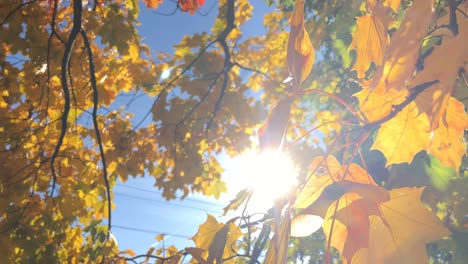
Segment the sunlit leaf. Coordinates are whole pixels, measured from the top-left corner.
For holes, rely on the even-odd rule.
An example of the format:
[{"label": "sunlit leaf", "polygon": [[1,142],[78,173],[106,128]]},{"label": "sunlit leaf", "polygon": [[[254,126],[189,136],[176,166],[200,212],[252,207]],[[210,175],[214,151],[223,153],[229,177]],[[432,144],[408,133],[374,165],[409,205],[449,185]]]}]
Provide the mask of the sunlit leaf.
[{"label": "sunlit leaf", "polygon": [[298,89],[300,85],[308,76],[312,68],[314,60],[314,50],[309,35],[304,27],[304,0],[295,0],[295,9],[291,21],[291,29],[288,40],[287,59],[289,70],[293,79],[294,89]]},{"label": "sunlit leaf", "polygon": [[386,9],[379,5],[377,9],[376,7],[371,14],[366,14],[357,18],[357,25],[356,29],[353,33],[353,40],[348,49],[355,49],[357,54],[356,60],[352,68],[357,71],[358,78],[363,78],[372,62],[377,66],[381,65],[389,42],[389,38],[387,33],[389,21],[389,18],[386,12]]},{"label": "sunlit leaf", "polygon": [[282,222],[280,227],[279,232],[274,235],[270,243],[270,245],[265,257],[265,263],[277,264],[281,264],[286,262],[287,255],[289,243],[291,223],[291,219],[287,216]]},{"label": "sunlit leaf", "polygon": [[434,215],[421,203],[420,198],[423,188],[403,188],[390,191],[391,199],[387,202],[379,206],[380,216],[370,216],[370,222],[371,226],[370,233],[369,247],[360,249],[352,259],[352,263],[423,263],[427,262],[426,243],[432,241],[440,239],[451,233],[444,227],[439,219]]},{"label": "sunlit leaf", "polygon": [[416,68],[416,63],[419,56],[419,51],[422,40],[425,36],[430,24],[434,18],[434,8],[432,0],[417,0],[405,11],[405,17],[401,24],[399,29],[393,34],[389,46],[385,55],[385,59],[382,66],[378,67],[371,84],[371,89],[379,84],[384,85],[389,90],[393,89],[400,90],[406,88],[406,82],[409,81]]},{"label": "sunlit leaf", "polygon": [[429,126],[427,118],[423,115],[419,115],[415,103],[411,103],[400,112],[393,118],[387,122],[383,123],[377,133],[372,149],[376,149],[381,151],[387,159],[386,166],[393,164],[401,163],[405,162],[410,163],[417,153],[427,148],[430,138]]}]

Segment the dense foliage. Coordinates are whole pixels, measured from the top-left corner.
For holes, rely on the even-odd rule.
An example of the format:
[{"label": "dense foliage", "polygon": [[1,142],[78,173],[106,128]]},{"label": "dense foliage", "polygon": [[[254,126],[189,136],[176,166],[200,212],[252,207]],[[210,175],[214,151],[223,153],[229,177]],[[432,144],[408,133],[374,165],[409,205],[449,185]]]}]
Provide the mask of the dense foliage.
[{"label": "dense foliage", "polygon": [[[137,30],[139,7],[156,9],[163,0],[123,1],[8,0],[0,4],[0,215],[0,256],[12,263],[87,263],[168,260],[163,263],[177,263],[184,258],[199,263],[281,263],[300,261],[314,263],[350,262],[358,263],[464,263],[468,258],[468,179],[466,153],[467,106],[468,4],[465,0],[428,0],[268,1],[275,11],[264,15],[265,35],[243,35],[243,26],[256,12],[249,0],[219,0],[218,16],[211,29],[184,38],[175,48],[174,54],[151,53]],[[170,247],[164,252],[152,249],[141,258],[129,250],[119,248],[111,238],[113,197],[112,189],[118,179],[124,182],[130,177],[152,176],[166,199],[174,199],[179,191],[185,196],[195,192],[216,197],[227,188],[221,179],[222,167],[218,160],[221,153],[234,156],[254,146],[261,153],[275,148],[290,154],[300,169],[298,187],[275,201],[275,205],[260,221],[251,221],[251,216],[241,209],[238,216],[224,223],[209,215],[193,238],[196,247],[181,249]],[[152,98],[146,116],[136,116],[124,107],[115,107],[117,96],[133,96]],[[196,16],[205,0],[181,0],[174,2],[175,10]],[[243,191],[226,207],[226,211],[241,208],[250,202],[251,191]],[[312,234],[310,221],[318,216],[323,219],[322,230]],[[258,138],[258,144],[252,143],[251,138]]]}]

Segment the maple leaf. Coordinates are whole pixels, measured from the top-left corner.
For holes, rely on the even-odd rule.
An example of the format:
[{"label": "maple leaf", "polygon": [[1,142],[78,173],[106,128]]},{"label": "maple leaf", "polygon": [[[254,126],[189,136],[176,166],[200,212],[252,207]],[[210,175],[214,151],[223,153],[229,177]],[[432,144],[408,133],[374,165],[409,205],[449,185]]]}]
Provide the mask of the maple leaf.
[{"label": "maple leaf", "polygon": [[458,173],[458,168],[461,166],[462,158],[466,153],[465,144],[463,138],[464,132],[468,127],[468,118],[464,109],[464,105],[453,97],[449,97],[446,112],[446,116],[445,121],[447,125],[440,125],[439,128],[433,131],[431,139],[428,148],[428,152],[436,156],[443,165],[454,168]]},{"label": "maple leaf", "polygon": [[307,78],[312,68],[314,60],[314,50],[308,33],[304,27],[304,0],[296,0],[295,5],[295,9],[291,19],[291,28],[288,40],[287,49],[287,61],[289,70],[293,80],[293,91],[294,91],[300,88],[300,84]]},{"label": "maple leaf", "polygon": [[178,5],[180,9],[184,12],[188,12],[193,15],[195,12],[196,11],[200,9],[200,7],[204,5],[205,4],[205,0],[178,0]]},{"label": "maple leaf", "polygon": [[445,114],[449,98],[454,91],[456,80],[460,70],[465,71],[468,60],[468,50],[466,47],[466,40],[468,37],[468,20],[460,14],[458,22],[459,33],[456,37],[445,38],[442,44],[433,48],[432,52],[424,61],[423,70],[416,75],[415,79],[411,82],[411,86],[415,86],[430,80],[439,80],[439,82],[422,93],[417,97],[416,101],[419,111],[426,114],[429,118],[431,131],[439,127],[439,121]]},{"label": "maple leaf", "polygon": [[147,8],[151,8],[154,9],[158,8],[159,4],[160,4],[164,1],[162,0],[143,0],[143,1],[146,5]]},{"label": "maple leaf", "polygon": [[393,164],[402,163],[406,162],[411,163],[415,155],[419,152],[426,149],[430,139],[430,135],[428,121],[426,115],[419,115],[416,105],[413,101],[401,111],[397,113],[395,117],[386,122],[383,123],[377,133],[372,149],[376,149],[381,151],[387,159],[386,166]]},{"label": "maple leaf", "polygon": [[412,5],[406,10],[404,19],[401,24],[400,28],[394,33],[387,51],[385,55],[385,59],[382,66],[378,67],[371,84],[371,89],[380,83],[388,89],[405,89],[406,83],[413,74],[416,67],[416,63],[419,56],[420,43],[425,36],[428,28],[434,17],[433,0],[415,0]]},{"label": "maple leaf", "polygon": [[425,263],[428,261],[425,247],[427,242],[440,239],[450,234],[449,230],[442,225],[440,220],[433,214],[421,203],[420,198],[424,188],[402,188],[389,191],[391,196],[390,200],[379,205],[380,216],[376,215],[371,215],[369,219],[372,227],[370,231],[368,247],[360,249],[354,256],[351,263]]},{"label": "maple leaf", "polygon": [[[313,175],[309,177],[308,181],[300,192],[295,205],[296,208],[305,208],[293,219],[292,226],[293,236],[307,236],[316,230],[317,226],[316,224],[317,220],[313,216],[319,216],[325,219],[323,226],[325,233],[330,232],[332,218],[334,217],[334,208],[338,203],[343,209],[353,201],[361,199],[365,199],[368,204],[378,204],[388,200],[389,196],[386,190],[375,183],[372,178],[364,169],[353,163],[349,165],[340,165],[332,155],[325,159],[321,157],[316,158],[312,163],[311,169],[317,170],[317,166],[322,166],[320,169],[319,177]],[[336,248],[343,249],[343,241],[347,239],[342,236],[346,229],[340,226],[341,230],[333,233],[332,243]],[[350,257],[359,248],[353,248],[350,253],[346,249],[346,257]],[[362,208],[351,208],[355,211],[366,211],[368,209],[361,205]],[[363,228],[354,227],[354,230],[362,231]],[[343,239],[336,239],[337,234]],[[365,245],[365,243],[359,243],[355,245]]]},{"label": "maple leaf", "polygon": [[258,131],[259,145],[261,150],[270,149],[276,149],[280,146],[283,141],[284,136],[287,130],[288,125],[291,111],[292,100],[288,98],[280,101],[274,108],[266,121]]},{"label": "maple leaf", "polygon": [[325,187],[331,184],[335,181],[338,181],[342,179],[341,170],[342,170],[341,165],[334,156],[330,156],[326,157],[316,157],[311,163],[308,170],[312,173],[308,178],[305,184],[300,191],[295,203],[294,208],[306,208],[316,201],[322,193]]},{"label": "maple leaf", "polygon": [[359,108],[362,113],[366,116],[367,121],[371,122],[379,120],[389,115],[393,109],[394,105],[397,105],[403,102],[406,98],[408,91],[406,90],[393,90],[395,89],[388,90],[383,84],[378,84],[374,89],[370,89],[369,85],[371,81],[363,81],[362,85],[363,89],[352,96],[356,97],[359,101]]},{"label": "maple leaf", "polygon": [[204,259],[208,258],[212,261],[229,257],[233,255],[232,246],[235,245],[235,242],[242,234],[238,228],[232,223],[236,218],[232,219],[225,224],[218,222],[215,217],[207,213],[207,219],[199,228],[196,234],[190,239],[194,241],[197,248],[203,250],[199,255]]},{"label": "maple leaf", "polygon": [[[371,225],[369,218],[372,215],[380,216],[379,207],[379,202],[367,199],[362,199],[358,196],[354,194],[347,194],[339,200],[339,202],[330,207],[327,213],[327,216],[323,224],[323,227],[325,234],[330,234],[331,246],[335,247],[338,251],[342,253],[344,258],[351,260],[354,255],[359,249],[369,247],[369,236]],[[334,213],[336,205],[338,206],[336,216]],[[333,231],[331,228],[333,223]]]},{"label": "maple leaf", "polygon": [[352,68],[357,71],[358,78],[364,78],[367,70],[372,62],[377,66],[382,63],[387,46],[388,46],[389,40],[387,33],[389,21],[389,17],[386,11],[381,5],[377,5],[374,9],[372,14],[366,14],[357,18],[357,26],[352,35],[352,41],[348,49],[355,49],[357,56],[356,60]]},{"label": "maple leaf", "polygon": [[370,175],[366,171],[356,164],[352,163],[349,165],[341,165],[334,156],[325,157],[316,157],[311,163],[309,167],[309,171],[314,172],[309,177],[299,193],[294,206],[296,208],[307,208],[317,200],[318,200],[326,188],[336,182],[336,188],[332,188],[332,192],[343,192],[332,200],[335,200],[341,196],[344,192],[355,192],[363,194],[364,196],[373,194],[366,194],[367,190],[363,189],[357,184],[377,186],[377,185]]}]

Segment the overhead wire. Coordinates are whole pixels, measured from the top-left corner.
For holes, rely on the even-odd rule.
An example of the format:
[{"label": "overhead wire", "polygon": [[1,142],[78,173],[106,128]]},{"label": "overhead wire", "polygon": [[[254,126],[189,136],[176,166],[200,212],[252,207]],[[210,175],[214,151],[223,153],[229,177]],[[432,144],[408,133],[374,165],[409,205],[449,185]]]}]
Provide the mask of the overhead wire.
[{"label": "overhead wire", "polygon": [[193,237],[191,236],[182,234],[174,233],[170,233],[164,232],[157,230],[141,228],[129,227],[131,226],[115,225],[114,223],[113,228],[115,228],[125,230],[133,231],[150,234],[166,234],[169,236],[174,237],[183,238],[187,239]]},{"label": "overhead wire", "polygon": [[[126,184],[117,183],[116,186],[122,187],[125,188],[132,189],[144,192],[157,194],[161,194],[163,192],[156,190],[151,190],[139,187]],[[226,205],[227,204],[216,203],[202,200],[188,197],[186,198],[184,198],[184,200],[189,201],[205,204],[210,205],[221,207],[225,207]]]},{"label": "overhead wire", "polygon": [[170,206],[180,207],[190,209],[202,211],[215,213],[218,214],[223,212],[207,208],[204,208],[193,206],[181,204],[176,204],[151,198],[144,197],[138,196],[133,195],[120,192],[114,192],[114,194],[123,197],[125,197],[139,200],[143,200],[165,205]]}]

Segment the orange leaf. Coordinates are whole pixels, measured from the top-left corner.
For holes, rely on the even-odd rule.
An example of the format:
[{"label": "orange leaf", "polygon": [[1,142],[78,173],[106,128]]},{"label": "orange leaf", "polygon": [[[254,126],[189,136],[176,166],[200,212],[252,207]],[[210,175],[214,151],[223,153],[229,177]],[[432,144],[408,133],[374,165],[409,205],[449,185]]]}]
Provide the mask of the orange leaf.
[{"label": "orange leaf", "polygon": [[439,128],[434,131],[427,151],[437,157],[442,164],[454,168],[458,173],[458,168],[461,166],[462,158],[466,153],[465,144],[463,138],[465,129],[468,129],[468,118],[465,112],[463,104],[451,96],[448,102],[446,114],[446,120],[447,125],[440,125]]},{"label": "orange leaf", "polygon": [[280,146],[282,142],[288,126],[290,115],[292,100],[290,99],[284,99],[279,102],[272,111],[270,115],[266,121],[263,125],[258,131],[259,143],[261,150],[270,149],[276,149]]},{"label": "orange leaf", "polygon": [[[369,216],[374,215],[380,216],[377,202],[372,201],[365,199],[359,199],[354,195],[344,195],[338,204],[339,208],[335,216],[334,214],[335,206],[331,206],[328,211],[326,219],[323,225],[324,232],[328,239],[331,239],[331,245],[344,255],[342,256],[349,261],[359,249],[369,247],[369,241],[370,223]],[[328,236],[331,231],[331,227],[334,217],[336,217],[333,227],[333,232],[330,238]]]},{"label": "orange leaf", "polygon": [[406,83],[413,75],[418,57],[422,39],[426,36],[427,30],[433,20],[434,14],[433,0],[415,0],[412,6],[407,9],[404,19],[400,27],[393,35],[382,66],[377,69],[371,84],[372,89],[380,83],[388,89],[396,89],[398,90],[406,88]]},{"label": "orange leaf", "polygon": [[180,9],[184,12],[188,12],[193,15],[195,12],[196,11],[200,9],[200,7],[204,5],[205,1],[206,0],[178,0],[178,5]]},{"label": "orange leaf", "polygon": [[372,14],[366,14],[357,18],[357,25],[356,29],[353,33],[353,38],[349,48],[356,50],[357,57],[353,67],[353,69],[357,71],[358,78],[364,78],[367,71],[372,61],[377,66],[382,63],[389,41],[387,33],[389,21],[386,9],[379,5],[377,5]]},{"label": "orange leaf", "polygon": [[144,4],[145,3],[147,8],[149,8],[156,9],[159,5],[159,4],[163,2],[163,0],[143,0]]},{"label": "orange leaf", "polygon": [[384,85],[379,84],[373,89],[369,89],[369,81],[363,81],[363,89],[353,95],[359,100],[359,107],[360,111],[364,114],[369,122],[371,122],[379,120],[390,114],[393,109],[393,106],[401,103],[405,100],[408,93],[407,90],[387,90]]},{"label": "orange leaf", "polygon": [[308,34],[304,27],[304,0],[296,0],[294,12],[291,19],[291,30],[289,35],[287,53],[287,61],[290,73],[293,78],[293,89],[299,89],[301,84],[308,76],[312,68],[314,60],[314,50]]},{"label": "orange leaf", "polygon": [[415,78],[411,83],[412,87],[428,81],[439,80],[439,82],[428,89],[418,96],[416,100],[419,111],[427,114],[431,125],[430,127],[432,131],[439,126],[439,121],[445,114],[449,98],[453,92],[459,71],[465,68],[468,61],[468,48],[466,48],[466,40],[468,37],[468,20],[460,15],[459,18],[459,34],[455,37],[446,37],[441,46],[435,46],[432,52],[424,61],[424,68]]}]

